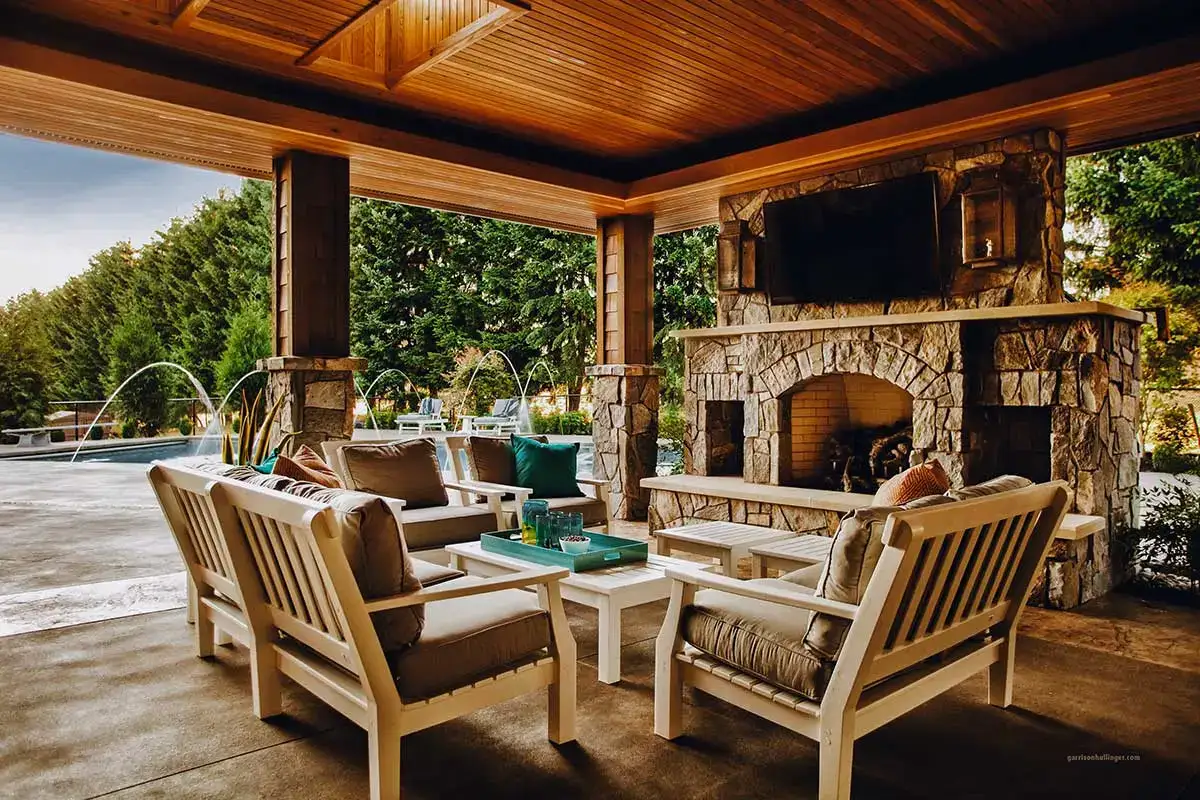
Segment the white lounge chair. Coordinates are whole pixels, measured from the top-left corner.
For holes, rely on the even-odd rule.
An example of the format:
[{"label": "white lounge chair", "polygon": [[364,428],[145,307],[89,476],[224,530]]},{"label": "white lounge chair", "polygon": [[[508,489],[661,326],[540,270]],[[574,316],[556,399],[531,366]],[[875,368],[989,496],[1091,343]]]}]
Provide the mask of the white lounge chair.
[{"label": "white lounge chair", "polygon": [[489,432],[499,434],[519,432],[519,424],[518,417],[522,398],[507,398],[494,401],[493,405],[488,415],[484,416],[462,416],[461,432]]},{"label": "white lounge chair", "polygon": [[[702,573],[667,573],[674,581],[668,613],[657,641],[654,726],[656,734],[671,740],[682,734],[683,685],[690,685],[819,742],[819,799],[849,800],[854,740],[987,669],[989,703],[1004,708],[1012,702],[1016,626],[1068,503],[1067,485],[1058,481],[974,499],[890,514],[882,533],[882,549],[860,604],[842,603],[780,580],[741,580]],[[852,558],[835,544],[818,588],[818,593],[842,583],[825,581]]]},{"label": "white lounge chair", "polygon": [[[548,689],[548,738],[557,744],[575,739],[576,650],[563,609],[558,582],[569,573],[563,569],[543,568],[485,580],[468,577],[402,594],[365,601],[336,532],[337,521],[330,506],[225,479],[215,479],[208,489],[241,594],[251,631],[253,658],[261,670],[256,690],[265,693],[259,707],[268,712],[281,710],[277,673],[286,675],[368,732],[371,796],[372,800],[397,800],[401,797],[400,737],[542,688]],[[376,625],[381,614],[425,607],[425,630],[401,652],[385,653]],[[537,587],[537,601],[514,589]]]},{"label": "white lounge chair", "polygon": [[410,432],[422,434],[430,430],[447,431],[447,420],[441,416],[443,401],[438,398],[427,397],[420,400],[417,413],[401,415],[396,418],[398,432],[403,433]]}]

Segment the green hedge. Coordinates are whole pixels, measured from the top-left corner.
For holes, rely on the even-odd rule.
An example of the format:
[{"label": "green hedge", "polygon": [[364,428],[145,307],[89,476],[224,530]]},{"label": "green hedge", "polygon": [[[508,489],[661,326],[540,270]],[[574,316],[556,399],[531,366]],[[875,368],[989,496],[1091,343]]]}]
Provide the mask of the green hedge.
[{"label": "green hedge", "polygon": [[591,418],[585,411],[562,412],[552,412],[545,415],[533,409],[531,413],[531,420],[534,432],[540,434],[581,435],[590,435],[592,431]]}]

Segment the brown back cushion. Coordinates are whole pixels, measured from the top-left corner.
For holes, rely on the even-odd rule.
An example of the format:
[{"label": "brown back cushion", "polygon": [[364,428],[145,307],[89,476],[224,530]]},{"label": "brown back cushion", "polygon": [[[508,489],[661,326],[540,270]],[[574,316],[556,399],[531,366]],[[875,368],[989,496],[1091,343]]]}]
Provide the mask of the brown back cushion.
[{"label": "brown back cushion", "polygon": [[423,438],[383,445],[348,445],[341,450],[351,489],[405,500],[408,508],[420,508],[449,505],[449,501],[437,458],[436,447],[432,439]]},{"label": "brown back cushion", "polygon": [[926,496],[944,494],[951,486],[949,477],[938,460],[933,460],[911,467],[886,481],[878,490],[871,505],[880,506],[895,506],[904,504]]},{"label": "brown back cushion", "polygon": [[335,472],[318,454],[306,445],[302,445],[292,456],[279,455],[272,470],[273,474],[282,475],[298,480],[317,484],[329,488],[343,488],[342,484]]},{"label": "brown back cushion", "polygon": [[[883,550],[882,533],[887,518],[894,512],[954,502],[951,498],[941,495],[931,495],[902,506],[871,506],[853,511],[844,516],[837,531],[814,594],[818,597],[856,605],[860,604]],[[836,661],[850,626],[850,621],[829,614],[812,614],[804,639],[804,644],[825,658]]]},{"label": "brown back cushion", "polygon": [[1032,481],[1024,477],[1013,475],[1003,475],[976,485],[946,491],[946,496],[956,500],[964,500],[987,496],[999,493],[1023,488],[1032,485]]}]

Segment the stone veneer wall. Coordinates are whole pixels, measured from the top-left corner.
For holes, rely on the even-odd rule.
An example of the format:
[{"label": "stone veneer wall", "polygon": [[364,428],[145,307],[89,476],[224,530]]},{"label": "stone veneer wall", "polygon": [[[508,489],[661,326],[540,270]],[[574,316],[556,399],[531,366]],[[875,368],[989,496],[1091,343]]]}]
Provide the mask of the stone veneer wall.
[{"label": "stone veneer wall", "polygon": [[258,368],[268,370],[267,401],[273,404],[282,392],[287,396],[278,416],[278,431],[301,432],[295,440],[296,446],[307,445],[319,451],[322,441],[351,439],[353,433],[356,393],[353,378],[355,372],[365,368],[366,360],[354,358],[314,358],[285,356],[265,359],[258,363]]},{"label": "stone veneer wall", "polygon": [[588,368],[587,373],[592,376],[593,428],[594,454],[593,477],[610,481],[610,502],[614,518],[625,520],[646,520],[650,492],[640,486],[641,479],[656,475],[660,368],[646,365],[599,365]]},{"label": "stone veneer wall", "polygon": [[[763,204],[821,191],[859,186],[923,172],[936,173],[939,183],[941,263],[949,284],[946,296],[896,300],[890,303],[802,304],[770,304],[765,291],[723,292],[718,296],[718,326],[875,314],[1059,302],[1063,299],[1062,277],[1065,188],[1062,138],[1055,130],[1043,130],[933,152],[720,199],[720,221],[746,220],[753,234],[763,235]],[[960,205],[952,200],[979,180],[980,171],[998,171],[1018,196],[1018,259],[1002,267],[971,268],[961,265],[962,230]]]}]

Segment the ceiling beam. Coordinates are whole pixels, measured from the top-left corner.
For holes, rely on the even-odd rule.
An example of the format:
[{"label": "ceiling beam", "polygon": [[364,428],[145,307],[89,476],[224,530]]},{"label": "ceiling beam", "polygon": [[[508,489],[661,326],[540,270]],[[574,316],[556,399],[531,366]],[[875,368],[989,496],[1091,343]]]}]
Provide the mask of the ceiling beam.
[{"label": "ceiling beam", "polygon": [[519,18],[529,11],[529,7],[514,2],[494,3],[495,9],[472,22],[425,51],[411,58],[406,59],[400,66],[389,70],[385,76],[385,83],[389,89],[394,89],[405,80],[412,78]]},{"label": "ceiling beam", "polygon": [[189,26],[199,15],[208,4],[210,0],[185,0],[175,12],[171,23],[173,29],[181,30]]},{"label": "ceiling beam", "polygon": [[308,66],[326,54],[352,30],[385,11],[395,0],[372,0],[370,2],[324,38],[295,60],[295,64],[299,66]]}]

